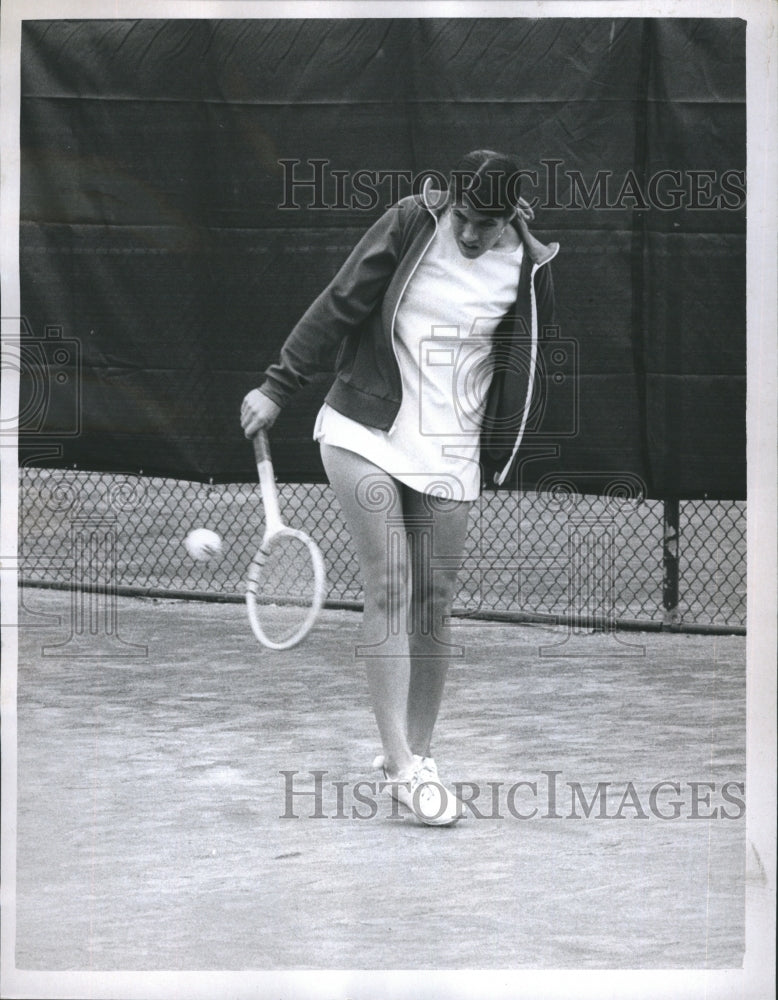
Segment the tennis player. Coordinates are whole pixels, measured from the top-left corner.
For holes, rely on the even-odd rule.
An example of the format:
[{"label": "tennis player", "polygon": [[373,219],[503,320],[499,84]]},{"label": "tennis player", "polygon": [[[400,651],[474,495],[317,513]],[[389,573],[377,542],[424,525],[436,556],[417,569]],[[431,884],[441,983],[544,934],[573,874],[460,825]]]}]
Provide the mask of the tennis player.
[{"label": "tennis player", "polygon": [[364,616],[357,656],[365,662],[371,701],[384,751],[373,764],[383,770],[387,790],[428,825],[450,825],[462,816],[463,805],[442,782],[430,747],[451,657],[449,615],[466,542],[469,512],[485,483],[504,484],[513,467],[530,406],[538,331],[553,321],[553,287],[549,263],[559,246],[544,247],[526,229],[533,212],[519,196],[520,166],[513,158],[488,149],[468,153],[453,172],[447,193],[427,185],[421,194],[401,199],[371,226],[331,282],[296,324],[261,385],[244,398],[240,420],[247,438],[272,425],[284,405],[315,373],[335,370],[335,379],[316,420],[314,432],[329,481],[339,501],[358,555],[364,587]]}]

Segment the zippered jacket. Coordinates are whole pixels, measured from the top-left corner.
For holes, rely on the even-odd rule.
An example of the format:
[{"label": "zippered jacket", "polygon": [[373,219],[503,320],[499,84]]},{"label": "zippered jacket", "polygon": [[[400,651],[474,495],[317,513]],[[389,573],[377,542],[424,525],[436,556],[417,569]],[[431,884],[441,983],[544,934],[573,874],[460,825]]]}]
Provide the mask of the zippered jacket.
[{"label": "zippered jacket", "polygon": [[[334,409],[366,425],[387,431],[393,424],[401,403],[402,381],[393,343],[395,318],[402,293],[435,234],[440,216],[447,206],[447,194],[427,187],[421,195],[404,197],[380,217],[363,236],[333,279],[306,311],[284,342],[278,361],[267,370],[260,390],[281,407],[316,374],[335,370],[335,380],[325,399]],[[524,240],[524,250],[514,305],[498,324],[493,341],[493,370],[481,434],[481,464],[486,479],[503,485],[511,470],[530,414],[537,375],[538,339],[544,328],[554,325],[553,281],[548,263],[559,249],[553,243],[541,257],[535,245]]]}]

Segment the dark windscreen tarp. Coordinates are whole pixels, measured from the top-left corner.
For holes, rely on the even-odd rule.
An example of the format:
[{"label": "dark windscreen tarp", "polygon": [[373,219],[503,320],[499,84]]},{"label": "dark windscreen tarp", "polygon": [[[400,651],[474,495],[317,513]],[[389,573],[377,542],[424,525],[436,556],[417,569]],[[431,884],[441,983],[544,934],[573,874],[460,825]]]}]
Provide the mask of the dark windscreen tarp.
[{"label": "dark windscreen tarp", "polygon": [[[486,146],[515,152],[528,171],[522,193],[536,201],[535,233],[563,247],[553,266],[560,331],[543,342],[541,380],[520,467],[521,486],[571,480],[585,491],[601,491],[620,478],[644,484],[648,495],[743,497],[745,489],[745,26],[735,19],[479,19],[29,21],[23,24],[21,126],[21,286],[27,360],[45,375],[23,378],[22,461],[220,481],[253,480],[253,458],[238,425],[240,401],[274,357],[292,325],[336,270],[365,228],[424,170],[449,171],[465,150]],[[330,376],[323,372],[285,411],[274,434],[278,478],[310,482],[324,475],[310,431]],[[318,169],[322,190],[288,183],[313,179]]]}]

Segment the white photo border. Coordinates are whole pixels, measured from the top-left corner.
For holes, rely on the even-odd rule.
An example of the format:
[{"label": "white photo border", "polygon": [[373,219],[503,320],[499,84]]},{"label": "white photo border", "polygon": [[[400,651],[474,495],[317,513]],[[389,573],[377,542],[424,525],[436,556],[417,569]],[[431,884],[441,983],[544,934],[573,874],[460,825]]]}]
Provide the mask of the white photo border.
[{"label": "white photo border", "polygon": [[[775,967],[776,801],[776,496],[778,439],[776,435],[778,296],[778,108],[778,5],[760,0],[591,0],[542,0],[538,2],[320,2],[316,0],[265,2],[150,0],[5,0],[0,14],[2,183],[0,215],[3,317],[19,317],[19,131],[21,23],[27,19],[214,18],[528,17],[539,18],[601,17],[712,18],[737,17],[746,19],[748,167],[747,171],[748,491],[747,771],[746,947],[743,970],[582,970],[452,971],[180,972],[106,972],[28,971],[15,969],[16,758],[17,458],[14,446],[1,449],[2,524],[0,532],[3,659],[2,684],[2,920],[0,993],[5,997],[189,998],[288,997],[333,998],[474,997],[588,998],[730,998],[740,996],[753,1000],[773,996]],[[18,405],[18,373],[2,367],[2,419],[12,419]],[[12,320],[3,320],[3,347],[17,336]]]}]

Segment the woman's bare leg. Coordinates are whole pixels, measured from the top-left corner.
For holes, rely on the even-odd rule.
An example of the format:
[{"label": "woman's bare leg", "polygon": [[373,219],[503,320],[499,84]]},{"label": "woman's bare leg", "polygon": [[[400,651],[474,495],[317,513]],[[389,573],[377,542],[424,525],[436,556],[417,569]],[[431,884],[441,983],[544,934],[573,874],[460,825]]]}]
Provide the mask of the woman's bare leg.
[{"label": "woman's bare leg", "polygon": [[414,753],[423,757],[430,755],[430,743],[441,703],[452,650],[451,630],[448,621],[466,541],[471,503],[441,500],[405,488],[403,496],[403,508],[410,536],[412,579],[409,646],[411,662],[407,712],[407,730],[409,746]]},{"label": "woman's bare leg", "polygon": [[385,771],[392,777],[408,772],[414,763],[407,735],[407,711],[410,676],[409,648],[406,619],[408,606],[407,571],[407,543],[404,529],[401,490],[394,479],[364,458],[344,449],[322,444],[321,453],[328,479],[339,502],[357,553],[364,585],[364,609],[361,644],[356,653],[365,663],[371,700],[383,745]]}]

